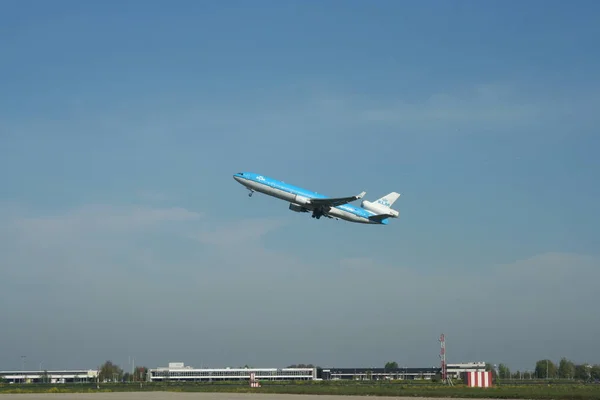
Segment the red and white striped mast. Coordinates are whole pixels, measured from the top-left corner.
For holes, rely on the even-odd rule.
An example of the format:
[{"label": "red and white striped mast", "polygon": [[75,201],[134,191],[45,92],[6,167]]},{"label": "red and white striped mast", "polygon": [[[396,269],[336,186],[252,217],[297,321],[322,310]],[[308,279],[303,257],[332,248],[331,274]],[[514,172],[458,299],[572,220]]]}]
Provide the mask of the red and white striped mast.
[{"label": "red and white striped mast", "polygon": [[439,340],[440,342],[441,349],[440,350],[441,368],[442,382],[444,383],[448,383],[447,378],[446,360],[445,347],[445,335],[442,333]]}]

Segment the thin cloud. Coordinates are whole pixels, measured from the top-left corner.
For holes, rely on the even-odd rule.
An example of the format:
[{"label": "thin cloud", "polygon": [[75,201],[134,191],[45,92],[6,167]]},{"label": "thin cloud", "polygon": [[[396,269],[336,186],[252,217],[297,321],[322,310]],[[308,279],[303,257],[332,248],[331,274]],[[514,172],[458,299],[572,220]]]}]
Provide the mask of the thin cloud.
[{"label": "thin cloud", "polygon": [[240,245],[255,245],[267,234],[285,225],[285,221],[278,219],[247,219],[233,222],[218,222],[198,233],[191,236],[202,243],[227,248]]},{"label": "thin cloud", "polygon": [[508,85],[486,84],[475,86],[469,90],[458,93],[439,92],[430,94],[425,101],[417,102],[412,102],[402,99],[398,99],[389,104],[364,110],[359,115],[367,121],[381,123],[405,123],[418,124],[424,127],[430,127],[444,123],[458,123],[479,124],[483,123],[498,124],[516,124],[536,121],[545,113],[549,113],[548,104],[537,99],[532,99],[522,93],[518,92]]},{"label": "thin cloud", "polygon": [[289,88],[280,90],[274,88],[269,92],[262,91],[249,110],[248,104],[201,100],[167,106],[160,101],[161,95],[154,96],[156,100],[143,103],[135,108],[128,107],[126,114],[117,104],[113,110],[91,115],[72,115],[65,121],[28,120],[4,122],[6,132],[32,132],[52,130],[73,133],[85,130],[91,133],[117,132],[127,138],[136,139],[143,133],[145,140],[158,143],[173,143],[173,135],[185,135],[198,130],[224,133],[213,136],[211,140],[226,140],[236,132],[252,133],[247,140],[286,140],[288,136],[280,134],[282,130],[291,135],[319,135],[320,140],[335,139],[342,135],[364,134],[364,130],[370,128],[398,128],[394,133],[403,135],[422,134],[423,130],[451,135],[469,127],[484,132],[492,128],[529,128],[543,125],[560,118],[571,119],[576,115],[579,122],[595,117],[592,105],[598,105],[597,94],[566,99],[562,97],[533,92],[515,84],[505,83],[481,83],[445,91],[433,89],[414,90],[408,95],[402,93],[384,97],[371,93],[348,93],[329,88],[325,85],[319,90]]},{"label": "thin cloud", "polygon": [[[501,361],[520,369],[544,357],[560,358],[550,350],[551,343],[559,343],[577,325],[579,347],[572,347],[569,357],[575,359],[600,357],[589,352],[599,328],[597,319],[592,318],[600,270],[600,261],[593,256],[555,252],[546,253],[499,265],[482,265],[466,270],[437,270],[376,259],[367,249],[351,258],[343,255],[325,260],[309,250],[296,253],[268,247],[267,237],[285,226],[285,220],[259,219],[226,222],[180,208],[155,209],[147,207],[89,206],[53,217],[17,218],[26,230],[5,231],[1,263],[4,267],[0,298],[7,303],[21,294],[26,308],[42,302],[42,309],[69,306],[72,315],[83,312],[100,316],[83,325],[75,323],[68,327],[73,334],[93,336],[103,328],[106,318],[120,327],[122,335],[134,334],[150,317],[149,337],[136,344],[141,352],[175,328],[202,335],[207,341],[222,339],[222,330],[230,332],[226,342],[236,350],[252,344],[263,365],[279,365],[297,354],[287,341],[273,348],[277,338],[307,341],[316,340],[302,350],[311,362],[333,365],[376,364],[388,359],[390,345],[395,347],[400,361],[417,365],[428,359],[438,334],[444,331],[452,342],[452,358],[455,362],[474,360]],[[151,228],[171,241],[167,247],[141,241]],[[35,322],[3,311],[3,319],[39,330]],[[206,363],[230,363],[217,349],[202,354]],[[44,324],[44,329],[59,331],[68,320],[67,316]],[[502,347],[515,342],[523,347],[508,357]],[[30,239],[14,247],[15,233],[26,234]],[[70,299],[86,295],[91,301],[76,305]],[[378,339],[369,346],[360,346],[369,335]],[[569,323],[556,326],[556,315],[564,316]],[[29,282],[36,282],[35,290],[22,291]],[[89,229],[108,235],[84,236]],[[174,344],[168,352],[187,351]],[[32,241],[35,230],[45,234]],[[342,342],[339,331],[349,332]],[[500,343],[490,347],[490,337]],[[214,298],[219,298],[218,309],[214,309]],[[149,362],[154,365],[161,361],[153,358]],[[66,341],[57,348],[69,348]],[[141,311],[131,314],[131,306]],[[399,335],[412,340],[398,340]],[[195,363],[193,354],[187,362]]]},{"label": "thin cloud", "polygon": [[[440,270],[377,260],[367,255],[350,258],[340,256],[336,264],[311,258],[310,253],[291,255],[262,247],[249,258],[247,253],[235,251],[235,247],[222,246],[218,251],[225,265],[251,265],[252,274],[247,267],[240,269],[249,288],[238,287],[239,294],[254,295],[268,292],[270,296],[286,298],[286,302],[280,306],[281,312],[287,307],[295,307],[295,317],[319,331],[324,338],[332,337],[341,330],[354,333],[356,339],[350,339],[348,346],[370,332],[377,332],[379,345],[368,350],[353,346],[352,359],[386,358],[386,347],[393,344],[406,362],[422,362],[424,355],[429,353],[436,334],[445,332],[452,338],[453,358],[456,362],[478,360],[507,362],[516,368],[522,368],[548,356],[558,359],[562,356],[549,348],[549,343],[559,343],[574,328],[568,325],[556,326],[556,315],[567,315],[568,321],[577,321],[580,341],[591,345],[600,326],[590,315],[594,315],[596,283],[600,278],[600,258],[586,255],[556,252],[544,253],[507,263],[475,266],[466,270]],[[501,345],[489,346],[489,337],[505,344],[520,343],[524,348],[506,358]],[[591,356],[583,344],[569,353],[573,359],[600,357],[600,353]],[[409,344],[398,344],[395,331],[416,338]],[[324,340],[322,348],[313,350],[316,357],[334,343]],[[303,298],[301,308],[292,300],[295,295]],[[271,304],[270,312],[277,313],[278,308]],[[431,334],[431,340],[423,336],[425,331]],[[526,325],[529,329],[525,333],[519,328]],[[564,351],[564,347],[556,346],[556,351]],[[280,328],[280,334],[287,334],[284,328]],[[303,297],[301,293],[318,295]],[[544,337],[544,342],[539,342],[539,337]],[[548,326],[555,326],[550,333]]]},{"label": "thin cloud", "polygon": [[154,202],[158,203],[163,202],[170,200],[175,200],[174,196],[158,191],[146,190],[142,190],[137,193],[142,201]]},{"label": "thin cloud", "polygon": [[58,215],[38,217],[27,217],[18,219],[13,223],[19,232],[28,236],[75,236],[92,232],[128,232],[148,228],[161,223],[170,222],[177,222],[195,220],[202,217],[202,213],[175,207],[171,208],[156,208],[144,206],[134,206],[130,207],[103,205],[90,205]]},{"label": "thin cloud", "polygon": [[193,229],[195,222],[203,217],[202,213],[176,207],[168,208],[156,208],[144,206],[87,205],[60,214],[31,217],[23,215],[23,210],[11,215],[0,213],[4,222],[0,228],[0,237],[4,238],[3,263],[6,267],[6,272],[17,279],[39,277],[47,280],[84,279],[89,275],[88,269],[94,270],[101,265],[103,273],[123,272],[129,269],[128,264],[141,265],[149,260],[153,253],[143,246],[143,240],[153,234],[167,234],[166,239],[172,240],[177,237],[183,237],[187,229]]},{"label": "thin cloud", "polygon": [[366,257],[357,257],[353,258],[343,258],[339,260],[340,265],[344,268],[357,269],[363,269],[372,267],[376,266],[376,262],[372,258]]}]

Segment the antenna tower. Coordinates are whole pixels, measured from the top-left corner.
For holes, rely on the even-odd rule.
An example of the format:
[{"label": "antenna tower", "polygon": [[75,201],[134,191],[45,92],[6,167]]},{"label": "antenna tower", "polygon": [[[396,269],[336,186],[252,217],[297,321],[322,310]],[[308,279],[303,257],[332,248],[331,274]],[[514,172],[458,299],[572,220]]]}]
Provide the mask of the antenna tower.
[{"label": "antenna tower", "polygon": [[442,383],[452,385],[452,381],[448,378],[446,361],[445,340],[445,335],[442,333],[439,340],[441,348],[440,349],[441,369],[441,373]]}]

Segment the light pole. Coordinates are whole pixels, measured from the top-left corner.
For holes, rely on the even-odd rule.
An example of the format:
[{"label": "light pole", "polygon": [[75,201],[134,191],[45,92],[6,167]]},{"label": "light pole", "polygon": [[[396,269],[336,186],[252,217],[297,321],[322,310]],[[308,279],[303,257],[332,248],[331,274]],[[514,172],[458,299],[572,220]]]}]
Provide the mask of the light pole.
[{"label": "light pole", "polygon": [[26,382],[25,365],[25,360],[26,356],[22,355],[21,358],[22,362],[22,366],[23,382],[24,383]]}]

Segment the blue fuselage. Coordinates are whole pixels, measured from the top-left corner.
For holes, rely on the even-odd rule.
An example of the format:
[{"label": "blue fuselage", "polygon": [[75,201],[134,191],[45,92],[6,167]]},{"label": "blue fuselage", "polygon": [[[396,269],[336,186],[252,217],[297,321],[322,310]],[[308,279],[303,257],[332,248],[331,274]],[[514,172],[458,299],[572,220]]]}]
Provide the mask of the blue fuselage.
[{"label": "blue fuselage", "polygon": [[[236,173],[233,176],[235,180],[250,190],[266,194],[289,202],[291,210],[307,212],[311,210],[311,207],[303,204],[298,200],[301,198],[308,199],[313,198],[322,199],[326,199],[331,197],[312,191],[308,190],[273,179],[266,176],[250,172]],[[373,220],[369,218],[376,214],[366,209],[349,204],[345,204],[333,207],[326,213],[333,218],[338,218],[353,222],[372,224],[388,224],[387,218],[380,220]]]}]

